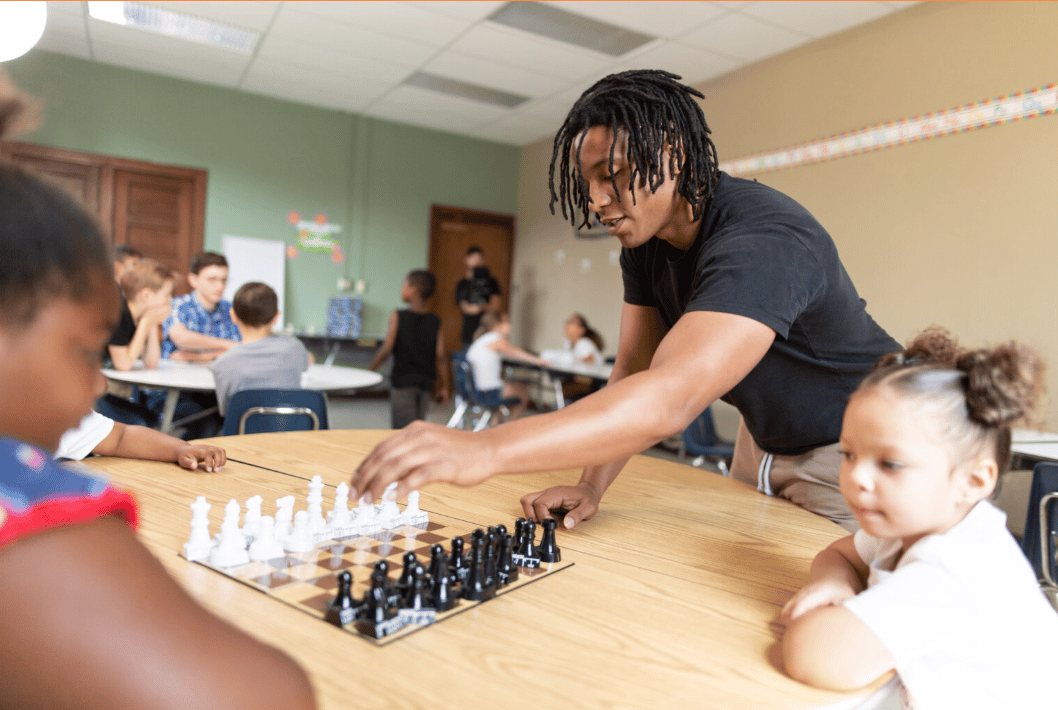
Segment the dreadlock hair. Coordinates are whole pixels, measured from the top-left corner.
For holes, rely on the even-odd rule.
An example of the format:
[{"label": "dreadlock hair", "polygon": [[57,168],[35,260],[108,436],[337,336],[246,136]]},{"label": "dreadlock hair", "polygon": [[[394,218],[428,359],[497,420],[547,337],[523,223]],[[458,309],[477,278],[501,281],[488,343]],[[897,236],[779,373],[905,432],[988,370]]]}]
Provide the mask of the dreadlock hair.
[{"label": "dreadlock hair", "polygon": [[[595,126],[607,126],[614,132],[609,157],[609,170],[617,201],[621,199],[613,169],[615,146],[622,131],[627,137],[627,160],[630,173],[629,189],[634,205],[636,184],[647,184],[653,193],[665,181],[664,152],[669,149],[667,172],[672,176],[679,169],[677,191],[692,207],[693,220],[699,219],[715,190],[719,176],[718,157],[704,115],[695,97],[705,99],[702,93],[679,82],[680,76],[662,70],[631,70],[607,76],[585,91],[573,106],[555,137],[549,175],[550,208],[553,215],[556,201],[560,203],[563,217],[572,221],[575,226],[587,226],[591,221],[587,186],[579,170],[580,144],[576,148],[572,165],[573,144],[577,136]],[[556,162],[560,176],[558,192],[555,187]],[[578,210],[584,221],[577,225]]]}]

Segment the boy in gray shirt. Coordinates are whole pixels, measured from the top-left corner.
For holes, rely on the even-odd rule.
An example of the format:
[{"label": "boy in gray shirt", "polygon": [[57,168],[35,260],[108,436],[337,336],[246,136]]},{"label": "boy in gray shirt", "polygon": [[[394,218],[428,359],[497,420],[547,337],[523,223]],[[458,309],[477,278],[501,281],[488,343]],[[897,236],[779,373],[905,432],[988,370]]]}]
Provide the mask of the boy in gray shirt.
[{"label": "boy in gray shirt", "polygon": [[210,367],[214,377],[220,414],[225,414],[231,397],[238,391],[253,389],[301,389],[301,375],[312,362],[312,357],[301,342],[292,336],[270,334],[278,318],[278,300],[275,291],[269,285],[259,282],[249,282],[240,287],[233,297],[231,319],[238,325],[242,334],[242,341],[215,360]]}]

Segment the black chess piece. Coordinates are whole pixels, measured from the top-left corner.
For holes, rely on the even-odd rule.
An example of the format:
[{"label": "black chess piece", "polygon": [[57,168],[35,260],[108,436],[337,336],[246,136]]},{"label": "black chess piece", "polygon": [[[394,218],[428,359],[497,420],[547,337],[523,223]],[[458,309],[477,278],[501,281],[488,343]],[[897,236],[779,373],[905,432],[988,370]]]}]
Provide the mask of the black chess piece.
[{"label": "black chess piece", "polygon": [[523,557],[539,559],[539,556],[535,542],[535,536],[536,524],[534,520],[527,519],[523,527],[523,542],[521,548],[521,553]]},{"label": "black chess piece", "polygon": [[353,622],[357,615],[357,606],[351,594],[352,576],[348,569],[338,573],[338,591],[336,596],[328,605],[324,617],[326,621],[340,627]]},{"label": "black chess piece", "polygon": [[468,571],[464,551],[465,543],[463,537],[456,537],[451,542],[451,555],[449,559],[449,564],[452,574],[457,580],[461,581],[465,580]]},{"label": "black chess piece", "polygon": [[443,546],[439,544],[433,544],[430,550],[431,553],[429,567],[427,571],[431,579],[435,579],[439,576],[451,577],[451,572],[449,566],[448,556],[445,552]]},{"label": "black chess piece", "polygon": [[513,537],[513,542],[512,553],[517,554],[521,554],[524,541],[524,529],[526,521],[526,518],[518,517],[515,522],[515,531]]},{"label": "black chess piece", "polygon": [[411,579],[403,600],[402,608],[418,611],[434,609],[432,601],[431,595],[427,593],[427,577],[425,568],[421,564],[416,563],[412,571]]},{"label": "black chess piece", "polygon": [[505,586],[517,580],[519,575],[518,568],[513,562],[512,556],[513,550],[513,540],[512,536],[505,533],[499,542],[499,553],[497,559],[497,578],[499,586]]},{"label": "black chess piece", "polygon": [[499,540],[503,538],[502,537],[508,534],[508,530],[504,524],[498,524],[495,529]]},{"label": "black chess piece", "polygon": [[418,562],[415,552],[409,551],[404,554],[402,571],[396,583],[396,591],[402,595],[406,594],[412,582],[414,569]]},{"label": "black chess piece", "polygon": [[386,635],[389,631],[387,622],[397,615],[397,611],[389,603],[388,587],[386,576],[378,570],[378,564],[371,577],[371,587],[365,595],[362,616],[356,620],[355,626],[360,633],[377,639]]},{"label": "black chess piece", "polygon": [[461,598],[473,601],[483,601],[495,595],[495,588],[490,588],[485,585],[484,564],[484,547],[485,541],[483,535],[474,535],[471,542],[471,561],[468,567],[469,571],[461,592]]},{"label": "black chess piece", "polygon": [[495,528],[490,527],[486,533],[483,546],[483,583],[485,587],[494,589],[498,586],[497,571],[497,560],[499,539]]},{"label": "black chess piece", "polygon": [[[459,600],[458,595],[454,592],[453,585],[455,581],[455,577],[449,574],[432,575],[431,601],[433,606],[438,613],[450,610],[458,604]],[[443,548],[441,554],[444,555]]]},{"label": "black chess piece", "polygon": [[543,530],[538,550],[540,562],[554,563],[561,561],[561,553],[556,543],[556,535],[557,521],[552,518],[545,518],[542,522]]}]

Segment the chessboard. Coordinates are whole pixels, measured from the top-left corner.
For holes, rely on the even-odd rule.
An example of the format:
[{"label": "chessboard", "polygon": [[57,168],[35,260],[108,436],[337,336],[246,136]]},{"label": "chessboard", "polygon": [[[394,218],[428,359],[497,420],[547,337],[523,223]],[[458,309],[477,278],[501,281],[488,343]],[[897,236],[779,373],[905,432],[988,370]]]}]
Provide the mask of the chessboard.
[{"label": "chessboard", "polygon": [[[417,494],[414,503],[409,500],[408,515],[379,523],[378,515],[387,502],[368,510],[372,525],[365,530],[356,528],[357,509],[364,518],[365,501],[351,511],[352,525],[331,526],[315,533],[312,549],[301,551],[283,550],[281,556],[231,563],[208,554],[189,555],[185,544],[184,556],[319,619],[380,646],[390,643],[571,566],[573,562],[563,562],[555,540],[555,522],[547,520],[539,540],[535,534],[536,524],[521,518],[514,522],[514,535],[508,535],[505,525],[474,529],[474,524],[417,509]],[[191,507],[200,521],[208,507],[200,497]],[[228,501],[225,518],[230,530],[233,509],[237,509],[238,501]],[[210,539],[209,548],[215,551],[225,531],[222,525],[222,533]],[[276,532],[280,538],[292,535],[290,530]],[[318,498],[319,483],[309,486]],[[276,512],[284,515],[282,498]],[[304,525],[304,516],[298,512],[298,521]],[[391,511],[396,503],[388,501]]]}]

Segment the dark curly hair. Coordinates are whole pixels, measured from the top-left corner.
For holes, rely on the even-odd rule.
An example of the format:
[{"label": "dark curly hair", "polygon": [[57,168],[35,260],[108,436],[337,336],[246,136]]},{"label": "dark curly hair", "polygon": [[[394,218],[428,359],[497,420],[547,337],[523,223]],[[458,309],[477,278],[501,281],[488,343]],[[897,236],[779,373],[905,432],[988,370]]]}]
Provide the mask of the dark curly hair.
[{"label": "dark curly hair", "polygon": [[1013,342],[1006,343],[993,348],[963,349],[948,332],[940,328],[931,328],[918,335],[903,351],[884,355],[861,385],[858,392],[876,386],[887,386],[902,394],[927,400],[939,407],[948,418],[948,433],[955,451],[966,458],[991,450],[1002,474],[1008,468],[1010,455],[1011,425],[1027,416],[1034,407],[1041,391],[1044,367],[1042,360],[1034,350]]},{"label": "dark curly hair", "polygon": [[[574,105],[555,137],[549,175],[550,209],[555,215],[555,203],[560,202],[563,217],[585,227],[592,222],[587,189],[579,168],[580,145],[573,146],[577,136],[594,126],[607,126],[613,131],[609,160],[610,172],[612,177],[614,153],[619,136],[627,136],[626,158],[631,171],[629,189],[635,204],[634,186],[645,183],[654,192],[670,174],[680,171],[676,190],[692,207],[693,219],[699,219],[715,189],[719,178],[718,158],[702,110],[695,98],[705,98],[702,93],[679,82],[680,76],[660,70],[633,70],[607,76],[585,91]],[[621,199],[616,179],[611,177],[617,200]],[[558,190],[555,185],[556,167],[559,177]]]}]

